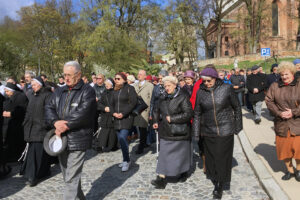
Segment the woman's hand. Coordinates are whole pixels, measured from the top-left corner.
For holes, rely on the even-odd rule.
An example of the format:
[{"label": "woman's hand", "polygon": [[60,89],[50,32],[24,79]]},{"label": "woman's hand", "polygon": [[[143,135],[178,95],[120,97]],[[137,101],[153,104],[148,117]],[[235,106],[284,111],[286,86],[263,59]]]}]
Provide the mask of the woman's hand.
[{"label": "woman's hand", "polygon": [[154,123],[156,124],[153,124],[153,129],[158,129],[158,123]]},{"label": "woman's hand", "polygon": [[170,123],[171,119],[170,121],[170,116],[166,116],[166,120]]},{"label": "woman's hand", "polygon": [[110,112],[110,111],[109,107],[105,107],[105,112]]},{"label": "woman's hand", "polygon": [[123,114],[121,113],[113,113],[113,115],[115,118],[122,119],[123,118]]},{"label": "woman's hand", "polygon": [[293,115],[291,109],[286,109],[286,111],[285,111],[280,114],[281,118],[285,119],[289,119],[292,118]]}]

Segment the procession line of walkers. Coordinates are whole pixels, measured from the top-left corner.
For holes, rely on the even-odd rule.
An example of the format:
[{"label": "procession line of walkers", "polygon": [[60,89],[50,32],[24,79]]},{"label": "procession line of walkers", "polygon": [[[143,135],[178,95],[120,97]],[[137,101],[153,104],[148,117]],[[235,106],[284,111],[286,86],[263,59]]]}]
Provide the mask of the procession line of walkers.
[{"label": "procession line of walkers", "polygon": [[[268,108],[273,113],[274,118],[278,159],[284,160],[288,170],[282,179],[288,180],[294,177],[300,182],[300,154],[299,141],[300,129],[299,125],[300,113],[299,105],[300,101],[299,83],[296,72],[297,69],[293,63],[283,62],[279,65],[272,65],[272,74],[268,76],[260,72],[258,66],[253,66],[245,80],[239,70],[235,69],[230,78],[224,71],[217,71],[213,65],[208,65],[198,74],[192,71],[186,71],[181,78],[162,70],[157,78],[147,76],[144,70],[138,71],[138,78],[136,82],[133,76],[122,72],[116,74],[114,78],[106,78],[101,74],[93,75],[93,83],[89,84],[81,75],[81,68],[77,61],[70,61],[65,64],[63,69],[64,75],[57,88],[52,87],[43,77],[33,77],[27,74],[26,85],[19,87],[12,78],[4,87],[6,98],[3,109],[2,141],[0,151],[2,177],[8,174],[10,169],[6,163],[20,155],[24,146],[24,140],[28,143],[22,155],[23,161],[20,174],[27,178],[28,186],[35,186],[41,180],[50,175],[50,165],[54,160],[52,156],[57,155],[65,183],[64,200],[78,199],[86,199],[81,189],[81,176],[86,151],[94,145],[95,150],[100,151],[106,150],[111,151],[121,148],[123,159],[119,166],[123,172],[129,171],[131,163],[129,153],[128,136],[135,130],[139,131],[140,141],[136,154],[141,154],[148,145],[149,139],[154,130],[158,130],[159,153],[156,171],[158,176],[150,183],[158,189],[164,189],[167,184],[168,177],[177,177],[179,182],[185,182],[189,175],[192,164],[192,137],[198,142],[200,155],[204,162],[204,172],[214,185],[213,199],[221,199],[225,186],[230,186],[234,143],[234,134],[238,134],[243,129],[242,120],[242,105],[247,97],[255,111],[255,123],[259,124],[261,104],[265,97]],[[62,142],[61,149],[57,152],[49,147],[50,137]],[[292,164],[293,157],[297,164],[295,169]],[[245,86],[248,90],[245,96],[244,91]]]}]

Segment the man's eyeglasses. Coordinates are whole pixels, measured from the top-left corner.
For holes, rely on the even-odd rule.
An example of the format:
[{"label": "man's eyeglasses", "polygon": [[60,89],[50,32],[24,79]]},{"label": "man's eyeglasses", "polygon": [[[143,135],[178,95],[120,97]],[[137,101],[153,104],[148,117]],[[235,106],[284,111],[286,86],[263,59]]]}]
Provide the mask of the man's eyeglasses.
[{"label": "man's eyeglasses", "polygon": [[203,83],[207,83],[205,82],[209,83],[213,80],[203,80]]},{"label": "man's eyeglasses", "polygon": [[122,79],[120,78],[115,78],[115,80],[119,80],[118,81]]},{"label": "man's eyeglasses", "polygon": [[74,77],[78,72],[74,73],[73,75],[71,74],[63,74],[63,77]]}]

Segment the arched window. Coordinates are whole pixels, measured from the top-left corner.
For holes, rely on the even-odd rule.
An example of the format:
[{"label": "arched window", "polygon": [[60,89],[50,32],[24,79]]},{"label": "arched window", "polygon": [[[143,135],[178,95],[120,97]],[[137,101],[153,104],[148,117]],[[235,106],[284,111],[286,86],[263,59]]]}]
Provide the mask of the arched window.
[{"label": "arched window", "polygon": [[279,34],[279,26],[278,11],[278,6],[276,1],[277,0],[273,1],[272,6],[272,35],[274,36],[278,36]]}]

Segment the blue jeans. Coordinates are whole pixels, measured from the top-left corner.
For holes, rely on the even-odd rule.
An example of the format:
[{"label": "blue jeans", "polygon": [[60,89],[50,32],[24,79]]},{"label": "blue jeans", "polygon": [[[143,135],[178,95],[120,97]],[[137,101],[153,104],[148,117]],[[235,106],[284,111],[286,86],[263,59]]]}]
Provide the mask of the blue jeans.
[{"label": "blue jeans", "polygon": [[119,143],[121,147],[123,158],[123,162],[128,162],[130,161],[129,154],[129,147],[127,139],[129,132],[129,130],[127,129],[121,129],[116,131]]},{"label": "blue jeans", "polygon": [[237,92],[236,94],[239,102],[241,107],[242,105],[243,107],[243,92]]}]

